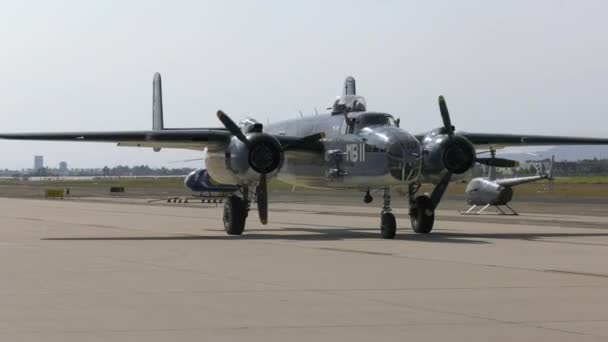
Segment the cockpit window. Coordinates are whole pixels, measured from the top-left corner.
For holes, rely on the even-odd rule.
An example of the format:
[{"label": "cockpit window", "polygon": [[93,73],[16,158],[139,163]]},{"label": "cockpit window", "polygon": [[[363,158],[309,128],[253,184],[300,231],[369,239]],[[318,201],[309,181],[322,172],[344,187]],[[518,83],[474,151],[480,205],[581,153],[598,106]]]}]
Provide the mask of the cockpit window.
[{"label": "cockpit window", "polygon": [[366,114],[358,116],[355,120],[355,131],[359,131],[365,127],[374,126],[395,126],[394,120],[391,116],[384,114]]}]

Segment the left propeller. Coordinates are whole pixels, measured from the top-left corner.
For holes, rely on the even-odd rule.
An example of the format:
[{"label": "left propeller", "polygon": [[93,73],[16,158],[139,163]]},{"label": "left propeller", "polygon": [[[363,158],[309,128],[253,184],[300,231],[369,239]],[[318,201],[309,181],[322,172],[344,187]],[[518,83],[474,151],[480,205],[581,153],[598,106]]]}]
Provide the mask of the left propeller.
[{"label": "left propeller", "polygon": [[448,135],[450,138],[454,133],[455,129],[456,128],[452,125],[451,120],[445,99],[441,94],[438,99],[440,110],[440,112],[444,126],[444,133]]}]

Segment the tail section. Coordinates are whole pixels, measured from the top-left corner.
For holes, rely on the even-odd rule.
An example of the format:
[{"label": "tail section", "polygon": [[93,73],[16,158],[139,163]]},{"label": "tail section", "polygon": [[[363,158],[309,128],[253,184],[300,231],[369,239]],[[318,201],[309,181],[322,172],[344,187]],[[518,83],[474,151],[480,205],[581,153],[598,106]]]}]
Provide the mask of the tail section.
[{"label": "tail section", "polygon": [[345,81],[344,86],[343,95],[356,95],[356,85],[355,80],[352,76],[348,76]]},{"label": "tail section", "polygon": [[158,72],[154,74],[153,83],[153,130],[160,130],[164,129],[163,116],[162,93],[161,75]]},{"label": "tail section", "polygon": [[491,180],[495,180],[497,179],[497,175],[496,168],[495,166],[489,166],[489,170],[488,179]]},{"label": "tail section", "polygon": [[554,191],[554,184],[553,169],[554,165],[555,157],[556,156],[552,155],[549,167],[548,175],[549,185],[549,191],[552,192]]},{"label": "tail section", "polygon": [[549,179],[553,178],[553,171],[554,155],[553,155],[549,161],[549,165],[548,169],[545,165],[544,161],[539,164],[538,169],[538,175],[540,176],[544,176]]},{"label": "tail section", "polygon": [[[162,86],[161,77],[158,72],[154,74],[153,83],[153,130],[163,130],[164,128],[163,114],[162,95]],[[155,147],[153,149],[156,153],[162,149],[159,147]]]}]

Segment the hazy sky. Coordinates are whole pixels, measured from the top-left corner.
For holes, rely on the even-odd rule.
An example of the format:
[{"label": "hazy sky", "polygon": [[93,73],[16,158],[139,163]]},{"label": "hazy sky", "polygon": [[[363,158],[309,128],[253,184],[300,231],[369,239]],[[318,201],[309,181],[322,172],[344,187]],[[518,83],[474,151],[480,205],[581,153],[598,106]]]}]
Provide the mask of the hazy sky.
[{"label": "hazy sky", "polygon": [[[166,127],[219,126],[215,113],[220,107],[236,119],[249,114],[263,122],[296,117],[299,109],[308,114],[331,105],[347,74],[356,77],[359,93],[367,98],[368,109],[390,112],[402,118],[402,127],[416,133],[441,125],[436,96],[445,94],[456,129],[476,131],[608,136],[608,19],[608,1],[215,1],[54,1],[3,2],[0,8],[1,131],[131,130],[151,128],[152,76],[157,71],[162,73]],[[0,168],[32,167],[34,154],[45,154],[46,164],[53,167],[62,159],[72,167],[91,167],[120,164],[140,164],[180,166],[166,161],[198,157],[195,151],[166,150],[156,153],[146,149],[120,148],[110,144],[0,141],[2,156]]]}]

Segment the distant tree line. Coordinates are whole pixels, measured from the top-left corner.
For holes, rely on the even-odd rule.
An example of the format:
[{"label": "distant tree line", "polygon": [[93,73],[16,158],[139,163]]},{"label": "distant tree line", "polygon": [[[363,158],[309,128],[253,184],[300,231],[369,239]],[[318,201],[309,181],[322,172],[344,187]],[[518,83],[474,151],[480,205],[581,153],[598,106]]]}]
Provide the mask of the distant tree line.
[{"label": "distant tree line", "polygon": [[[587,159],[574,162],[570,161],[556,161],[553,166],[553,175],[557,177],[600,176],[608,176],[608,159],[595,159]],[[550,162],[549,158],[544,160],[530,160],[518,168],[507,169],[509,168],[497,168],[497,177],[529,176],[539,174],[541,162],[544,165],[545,171],[548,172]],[[488,176],[488,168],[478,164],[471,169],[471,177]]]},{"label": "distant tree line", "polygon": [[106,166],[102,170],[102,175],[105,176],[174,176],[185,175],[193,171],[193,168],[173,168],[169,169],[164,167],[158,168],[152,168],[146,165],[132,166],[134,167],[120,165],[115,167],[110,168]]},{"label": "distant tree line", "polygon": [[172,168],[170,169],[165,167],[155,168],[146,165],[132,166],[121,166],[110,167],[79,169],[71,169],[66,172],[58,169],[42,168],[38,170],[0,170],[0,176],[7,177],[23,177],[32,176],[47,177],[70,176],[179,176],[186,175],[196,169],[193,168]]}]

